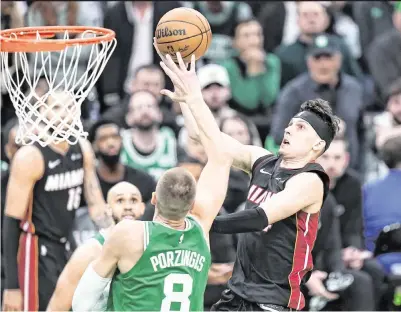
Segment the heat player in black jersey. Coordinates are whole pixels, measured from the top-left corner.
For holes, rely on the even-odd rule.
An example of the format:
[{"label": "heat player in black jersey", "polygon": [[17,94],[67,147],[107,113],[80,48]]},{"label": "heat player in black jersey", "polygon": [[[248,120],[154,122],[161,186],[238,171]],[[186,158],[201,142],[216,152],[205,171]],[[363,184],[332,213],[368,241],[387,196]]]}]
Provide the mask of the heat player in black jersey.
[{"label": "heat player in black jersey", "polygon": [[[81,196],[85,194],[92,217],[99,225],[108,218],[104,216],[105,202],[97,178],[94,165],[94,157],[90,145],[85,139],[74,145],[69,145],[67,141],[43,147],[36,143],[32,145],[21,147],[15,155],[11,164],[10,177],[6,197],[4,228],[3,236],[5,264],[5,288],[3,306],[3,310],[26,311],[36,311],[45,310],[56,285],[57,279],[67,261],[66,254],[66,248],[67,238],[71,229],[76,210],[80,204]],[[66,94],[60,93],[48,98],[49,104],[56,100],[68,107],[69,99]],[[65,107],[55,106],[48,114],[57,114],[62,118],[66,117]],[[47,116],[48,120],[53,117]]]},{"label": "heat player in black jersey", "polygon": [[[338,130],[338,119],[333,114],[328,102],[320,99],[308,101],[302,104],[299,112],[290,120],[285,132],[277,157],[260,147],[244,145],[221,132],[222,140],[218,136],[215,143],[228,152],[234,166],[251,174],[251,182],[245,210],[216,218],[212,230],[224,233],[240,233],[237,249],[237,256],[232,277],[227,285],[229,289],[223,292],[221,300],[213,306],[212,310],[230,311],[299,310],[304,307],[304,298],[300,290],[300,284],[307,279],[307,272],[312,271],[313,263],[311,253],[317,233],[319,213],[328,189],[328,177],[320,165],[313,163],[328,148]],[[164,56],[159,53],[162,60],[160,64],[173,83],[175,91],[162,90],[162,93],[180,104],[189,136],[196,140],[199,132],[208,137],[213,137],[209,130],[215,121],[211,112],[202,98],[200,85],[195,73],[195,58],[192,56],[190,69],[185,65],[179,53],[177,53],[178,66],[169,55]]]}]

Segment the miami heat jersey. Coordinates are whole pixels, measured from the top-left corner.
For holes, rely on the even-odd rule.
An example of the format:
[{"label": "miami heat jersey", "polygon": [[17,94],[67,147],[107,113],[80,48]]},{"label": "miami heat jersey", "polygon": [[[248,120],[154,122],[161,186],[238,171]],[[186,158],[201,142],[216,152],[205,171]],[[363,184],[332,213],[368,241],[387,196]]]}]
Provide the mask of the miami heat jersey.
[{"label": "miami heat jersey", "polygon": [[49,239],[63,242],[69,234],[72,228],[75,215],[75,210],[79,207],[83,190],[84,173],[83,162],[83,156],[80,145],[81,144],[71,145],[65,155],[59,154],[49,147],[43,147],[36,145],[42,153],[45,167],[43,177],[36,182],[33,191],[33,198],[32,221],[37,235],[46,237]]},{"label": "miami heat jersey", "polygon": [[[237,250],[237,259],[235,263],[232,277],[229,282],[229,288],[235,293],[246,300],[260,304],[267,303],[279,305],[299,310],[305,306],[305,300],[300,289],[300,283],[304,280],[305,276],[313,267],[313,262],[311,254],[318,230],[319,213],[313,214],[300,211],[299,212],[281,221],[274,223],[270,229],[259,232],[245,233],[239,235]],[[257,207],[268,198],[283,190],[287,181],[292,177],[303,172],[316,172],[324,183],[324,199],[328,191],[329,178],[320,165],[313,163],[299,169],[288,169],[280,167],[281,157],[269,155],[260,158],[256,161],[252,169],[252,177],[245,209],[253,209]]]}]

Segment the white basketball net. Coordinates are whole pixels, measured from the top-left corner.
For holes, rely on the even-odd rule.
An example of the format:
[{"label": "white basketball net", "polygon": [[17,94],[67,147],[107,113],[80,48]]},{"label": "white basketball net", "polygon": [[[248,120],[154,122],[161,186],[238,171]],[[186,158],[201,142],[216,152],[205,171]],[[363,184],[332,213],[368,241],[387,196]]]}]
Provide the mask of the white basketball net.
[{"label": "white basketball net", "polygon": [[[67,46],[63,51],[51,52],[46,51],[30,53],[22,52],[11,53],[5,52],[0,52],[1,58],[1,77],[13,103],[19,123],[19,127],[16,138],[16,144],[29,145],[37,142],[42,146],[67,141],[71,144],[76,144],[80,138],[86,138],[88,134],[84,131],[81,119],[81,105],[99,78],[116,46],[116,39],[88,45],[77,44],[72,46]],[[81,35],[85,38],[97,36],[93,31],[86,31]],[[9,56],[13,57],[13,62],[16,66],[17,70],[9,68],[8,63]],[[69,40],[69,33],[65,30],[63,40]],[[25,94],[21,90],[24,84],[29,88]],[[46,40],[37,32],[36,40]]]}]

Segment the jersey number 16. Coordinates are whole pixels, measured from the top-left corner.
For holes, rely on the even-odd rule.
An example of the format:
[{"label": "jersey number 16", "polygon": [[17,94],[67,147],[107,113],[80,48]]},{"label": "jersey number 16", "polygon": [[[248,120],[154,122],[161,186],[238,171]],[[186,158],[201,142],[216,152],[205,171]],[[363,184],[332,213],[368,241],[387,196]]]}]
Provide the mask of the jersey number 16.
[{"label": "jersey number 16", "polygon": [[[165,298],[162,300],[161,309],[160,311],[164,312],[171,311],[171,304],[174,302],[180,304],[180,312],[190,311],[190,302],[189,298],[192,293],[193,281],[192,277],[188,274],[171,273],[165,278],[164,285],[164,292]],[[174,291],[174,285],[180,285],[181,291]]]}]

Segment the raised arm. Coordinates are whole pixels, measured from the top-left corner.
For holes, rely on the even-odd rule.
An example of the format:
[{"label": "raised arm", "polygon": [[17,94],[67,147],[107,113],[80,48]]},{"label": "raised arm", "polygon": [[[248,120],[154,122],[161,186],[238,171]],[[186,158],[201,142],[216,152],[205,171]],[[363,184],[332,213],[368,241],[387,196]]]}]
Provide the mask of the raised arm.
[{"label": "raised arm", "polygon": [[44,170],[44,163],[43,158],[38,148],[34,146],[24,146],[19,149],[15,155],[12,162],[10,172],[10,176],[7,189],[6,198],[5,214],[2,233],[4,253],[4,274],[5,272],[3,310],[11,311],[23,310],[22,303],[22,297],[18,277],[18,271],[17,258],[20,235],[20,222],[27,218],[27,214],[28,210],[32,204],[33,189],[36,182],[42,177]]},{"label": "raised arm", "polygon": [[47,312],[54,311],[71,311],[73,295],[79,281],[89,264],[100,254],[102,246],[96,240],[92,239],[77,248],[64,268],[57,281],[56,288],[51,298],[47,308]]},{"label": "raised arm", "polygon": [[[199,135],[202,134],[211,140],[218,139],[211,134],[211,129],[218,127],[213,115],[207,105],[204,101],[202,96],[201,89],[198,79],[194,71],[188,70],[182,61],[181,55],[177,52],[177,58],[181,63],[179,67],[175,64],[169,55],[165,57],[158,51],[156,43],[155,48],[162,60],[160,64],[163,69],[173,82],[175,88],[174,93],[167,90],[162,90],[163,94],[169,97],[172,101],[180,103],[183,116],[185,121],[185,125],[191,138],[195,140],[200,141]],[[259,158],[268,154],[268,151],[260,147],[244,145],[227,135],[222,133],[219,144],[219,148],[224,149],[228,152],[228,156],[232,158],[232,165],[250,174],[254,162]],[[191,69],[194,68],[195,59],[192,60]]]},{"label": "raised arm", "polygon": [[89,212],[91,217],[96,224],[100,228],[106,228],[112,225],[114,222],[111,216],[107,213],[106,204],[100,186],[96,172],[95,163],[95,157],[92,148],[90,144],[87,140],[80,141],[83,154],[84,162],[84,184],[85,198],[88,205]]},{"label": "raised arm", "polygon": [[212,231],[226,234],[259,231],[265,229],[268,225],[273,224],[290,216],[302,210],[308,213],[317,213],[321,207],[323,199],[323,184],[321,179],[316,173],[306,172],[295,176],[288,180],[284,190],[276,194],[261,204],[261,206],[255,209],[249,209],[224,216],[220,216],[215,219],[212,227]]}]

